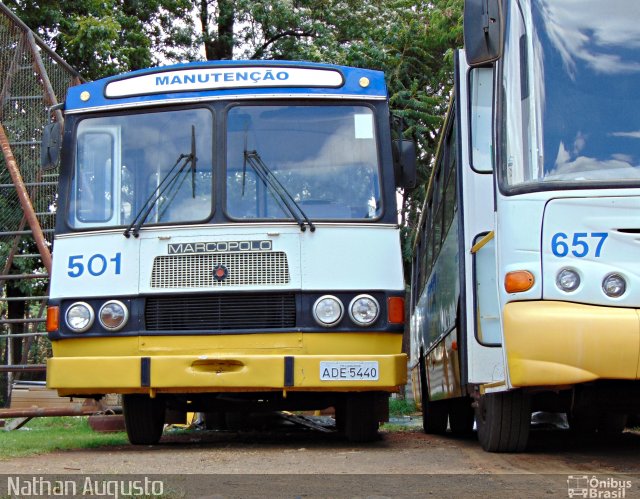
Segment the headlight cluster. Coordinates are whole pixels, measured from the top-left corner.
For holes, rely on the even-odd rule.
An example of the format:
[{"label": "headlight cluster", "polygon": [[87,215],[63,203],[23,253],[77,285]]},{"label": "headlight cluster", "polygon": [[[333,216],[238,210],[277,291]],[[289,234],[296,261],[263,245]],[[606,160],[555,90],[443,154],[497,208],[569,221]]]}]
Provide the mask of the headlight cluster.
[{"label": "headlight cluster", "polygon": [[[127,323],[129,316],[129,311],[125,304],[117,300],[110,300],[102,305],[98,313],[98,321],[104,329],[114,332],[121,330]],[[65,321],[70,330],[76,333],[83,333],[90,329],[94,323],[96,315],[92,306],[85,302],[75,302],[67,310],[65,316]]]},{"label": "headlight cluster", "polygon": [[[313,306],[313,316],[317,323],[324,327],[331,327],[337,324],[343,319],[345,307],[340,299],[331,295],[324,295],[317,299]],[[380,307],[378,301],[370,295],[362,294],[352,299],[348,306],[348,313],[353,323],[359,326],[369,326],[375,322],[379,315],[380,311]]]},{"label": "headlight cluster", "polygon": [[[603,278],[602,285],[602,290],[608,297],[615,298],[621,297],[626,292],[627,286],[626,280],[623,276],[617,273],[610,273]],[[575,269],[567,268],[563,268],[558,273],[556,277],[556,283],[559,289],[565,292],[572,292],[579,288],[581,283],[581,279],[580,275]]]}]

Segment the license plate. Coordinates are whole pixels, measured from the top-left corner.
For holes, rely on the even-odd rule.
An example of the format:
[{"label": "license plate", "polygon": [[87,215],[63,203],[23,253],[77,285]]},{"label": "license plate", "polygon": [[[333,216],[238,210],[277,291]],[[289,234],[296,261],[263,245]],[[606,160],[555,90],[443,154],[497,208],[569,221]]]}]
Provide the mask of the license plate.
[{"label": "license plate", "polygon": [[377,381],[379,378],[379,372],[378,361],[320,361],[320,381],[349,381],[358,380]]}]

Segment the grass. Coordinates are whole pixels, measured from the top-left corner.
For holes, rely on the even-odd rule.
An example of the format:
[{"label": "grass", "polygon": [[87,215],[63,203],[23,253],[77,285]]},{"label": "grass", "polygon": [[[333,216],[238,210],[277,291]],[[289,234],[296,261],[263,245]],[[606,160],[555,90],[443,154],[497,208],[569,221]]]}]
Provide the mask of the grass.
[{"label": "grass", "polygon": [[52,418],[35,418],[27,423],[23,428],[13,431],[6,431],[0,430],[0,460],[64,450],[83,448],[91,448],[115,445],[126,445],[128,441],[125,432],[105,433],[95,432],[89,427],[87,417],[66,417],[62,418],[54,417]]},{"label": "grass", "polygon": [[422,426],[418,426],[402,424],[390,423],[383,423],[380,427],[380,431],[384,433],[417,433],[422,431]]},{"label": "grass", "polygon": [[389,412],[391,417],[399,417],[412,415],[416,413],[417,409],[415,404],[413,401],[409,401],[405,399],[401,399],[391,398],[389,401]]},{"label": "grass", "polygon": [[[122,445],[129,445],[125,432],[105,433],[95,432],[89,427],[87,417],[52,417],[34,418],[19,430],[11,431],[4,431],[0,428],[0,461],[8,459],[64,450]],[[391,398],[389,402],[390,417],[401,417],[416,414],[415,404],[406,400]],[[410,427],[400,424],[387,424],[383,425],[383,431],[397,432],[413,431]]]}]

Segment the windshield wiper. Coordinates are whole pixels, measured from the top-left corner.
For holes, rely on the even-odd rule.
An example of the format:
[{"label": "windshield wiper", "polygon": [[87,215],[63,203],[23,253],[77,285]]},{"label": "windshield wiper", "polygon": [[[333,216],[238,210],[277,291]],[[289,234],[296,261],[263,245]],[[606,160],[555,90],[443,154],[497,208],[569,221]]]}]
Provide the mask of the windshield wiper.
[{"label": "windshield wiper", "polygon": [[300,230],[304,232],[306,229],[305,223],[308,224],[311,232],[315,232],[315,226],[302,209],[299,204],[263,161],[257,151],[248,151],[245,149],[244,154],[243,177],[243,185],[247,162],[252,167],[265,186],[269,187],[277,197],[275,198],[281,209],[285,208],[300,227]]},{"label": "windshield wiper", "polygon": [[191,150],[190,154],[180,154],[174,164],[144,203],[130,224],[122,234],[128,239],[132,233],[137,239],[140,229],[148,217],[156,203],[168,190],[175,189],[167,202],[170,203],[182,184],[182,181],[176,190],[177,181],[180,176],[186,169],[189,164],[191,166],[192,192],[193,198],[195,198],[195,173],[197,160],[195,142],[195,128],[192,124],[192,133]]}]

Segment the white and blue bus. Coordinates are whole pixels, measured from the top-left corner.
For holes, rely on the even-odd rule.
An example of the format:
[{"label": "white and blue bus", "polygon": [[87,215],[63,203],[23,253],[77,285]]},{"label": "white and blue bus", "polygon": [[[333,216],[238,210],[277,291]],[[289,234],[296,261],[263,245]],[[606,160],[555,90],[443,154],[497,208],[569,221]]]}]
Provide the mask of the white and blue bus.
[{"label": "white and blue bus", "polygon": [[578,432],[621,433],[627,414],[640,412],[640,266],[638,259],[640,224],[640,74],[640,4],[631,0],[615,2],[554,0],[466,0],[464,21],[465,48],[455,55],[455,86],[415,244],[411,301],[411,375],[423,408],[425,432],[470,433],[476,420],[478,437],[485,451],[519,452],[526,447],[532,411],[566,412],[571,427]]},{"label": "white and blue bus", "polygon": [[[198,410],[215,423],[221,416],[254,411],[335,408],[337,424],[351,441],[372,440],[386,415],[387,397],[406,382],[406,355],[401,350],[404,321],[404,287],[395,188],[415,182],[415,148],[409,140],[393,140],[384,75],[377,71],[300,62],[228,61],[183,64],[133,72],[73,87],[66,96],[60,155],[61,168],[48,323],[54,353],[47,366],[48,385],[63,395],[96,396],[108,393],[122,393],[128,437],[134,445],[158,442],[167,416]],[[55,157],[59,124],[46,129],[45,164]]]}]

